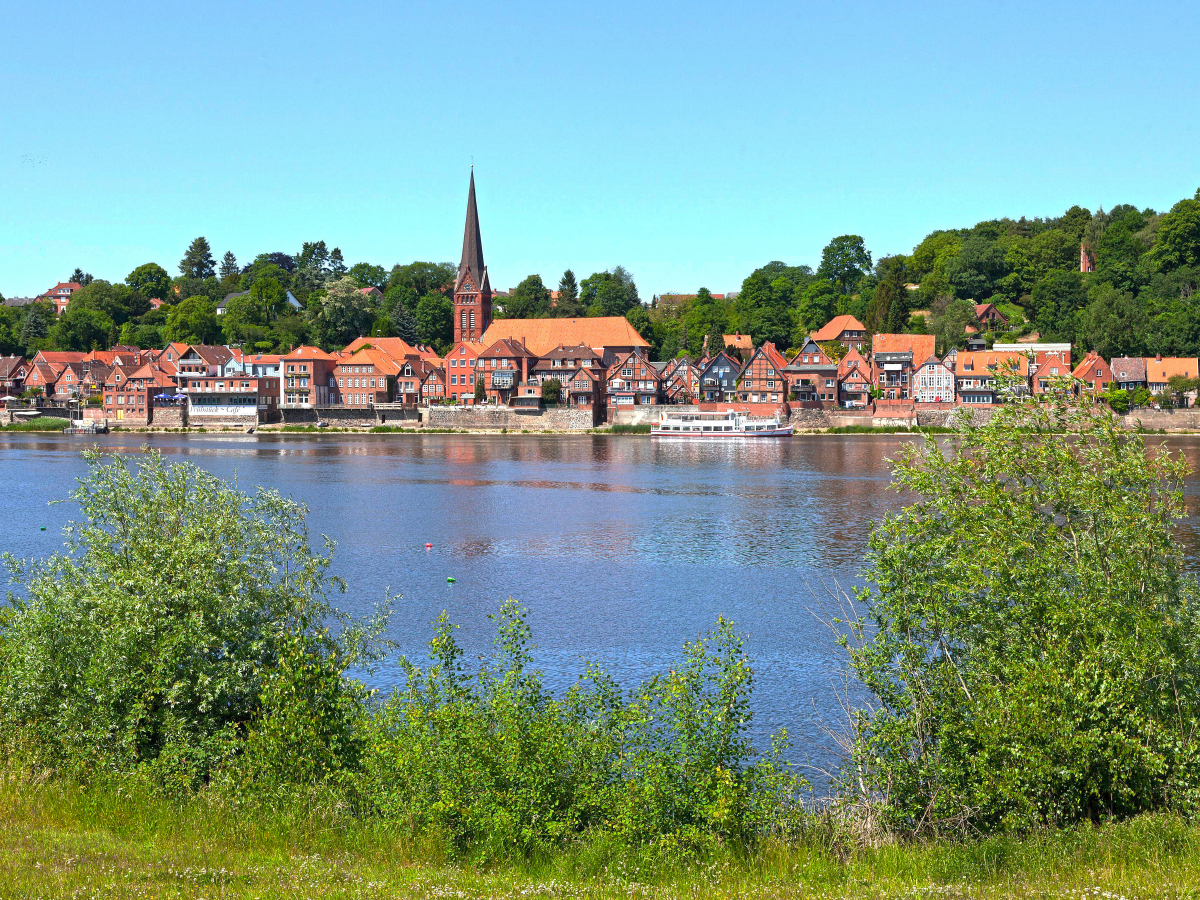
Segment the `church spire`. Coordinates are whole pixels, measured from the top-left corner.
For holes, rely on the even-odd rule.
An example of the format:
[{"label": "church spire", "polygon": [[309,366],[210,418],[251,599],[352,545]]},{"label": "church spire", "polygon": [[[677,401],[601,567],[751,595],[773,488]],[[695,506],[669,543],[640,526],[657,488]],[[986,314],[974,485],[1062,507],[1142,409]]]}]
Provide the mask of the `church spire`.
[{"label": "church spire", "polygon": [[486,267],[484,262],[476,201],[475,186],[472,167],[470,181],[461,260],[459,268],[456,289],[462,286],[465,275],[469,275],[475,291],[482,291],[486,277]]},{"label": "church spire", "polygon": [[479,341],[490,323],[491,309],[491,288],[483,255],[472,166],[463,243],[462,254],[454,291],[454,343],[462,341]]}]

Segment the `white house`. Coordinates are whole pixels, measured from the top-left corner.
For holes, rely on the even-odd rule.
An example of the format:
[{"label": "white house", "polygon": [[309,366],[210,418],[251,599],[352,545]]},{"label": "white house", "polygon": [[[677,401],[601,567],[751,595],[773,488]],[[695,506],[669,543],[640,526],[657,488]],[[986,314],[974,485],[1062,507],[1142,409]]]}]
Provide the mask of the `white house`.
[{"label": "white house", "polygon": [[935,356],[930,356],[917,370],[914,375],[914,399],[918,402],[926,403],[937,402],[953,402],[955,398],[955,373],[944,363]]}]

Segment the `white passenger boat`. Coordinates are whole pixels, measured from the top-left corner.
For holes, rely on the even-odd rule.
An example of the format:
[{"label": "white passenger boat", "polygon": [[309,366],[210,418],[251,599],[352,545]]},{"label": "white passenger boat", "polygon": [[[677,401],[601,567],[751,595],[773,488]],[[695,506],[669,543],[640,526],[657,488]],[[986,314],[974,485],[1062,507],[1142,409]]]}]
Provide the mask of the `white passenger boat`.
[{"label": "white passenger boat", "polygon": [[659,420],[651,424],[651,437],[672,439],[725,439],[792,436],[793,426],[781,424],[778,417],[765,418],[753,417],[741,412],[731,410],[723,412],[663,412]]}]

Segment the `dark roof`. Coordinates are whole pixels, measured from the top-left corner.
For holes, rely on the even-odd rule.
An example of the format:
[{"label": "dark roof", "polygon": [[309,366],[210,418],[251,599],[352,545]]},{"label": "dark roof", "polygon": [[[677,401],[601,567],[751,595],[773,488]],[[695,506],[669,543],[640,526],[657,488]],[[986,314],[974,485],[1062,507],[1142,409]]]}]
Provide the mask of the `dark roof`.
[{"label": "dark roof", "polygon": [[462,283],[465,274],[469,273],[476,290],[490,291],[490,285],[487,280],[487,271],[484,262],[476,201],[475,188],[472,168],[470,181],[468,201],[461,260],[456,281],[456,291]]},{"label": "dark roof", "polygon": [[35,302],[40,298],[30,297],[9,297],[4,300],[4,305],[11,307],[22,307]]},{"label": "dark roof", "polygon": [[0,376],[9,377],[25,362],[24,358],[20,356],[8,356],[6,357],[0,357]]},{"label": "dark roof", "polygon": [[509,339],[500,339],[487,348],[484,352],[479,354],[479,358],[520,358],[525,357],[537,359],[536,355],[529,351],[524,345],[517,341]]},{"label": "dark roof", "polygon": [[585,345],[579,345],[569,346],[559,345],[558,347],[542,355],[542,360],[587,359],[601,359],[602,357],[589,347]]},{"label": "dark roof", "polygon": [[1147,380],[1146,362],[1144,358],[1117,357],[1111,360],[1109,364],[1117,380],[1127,382],[1139,382]]}]

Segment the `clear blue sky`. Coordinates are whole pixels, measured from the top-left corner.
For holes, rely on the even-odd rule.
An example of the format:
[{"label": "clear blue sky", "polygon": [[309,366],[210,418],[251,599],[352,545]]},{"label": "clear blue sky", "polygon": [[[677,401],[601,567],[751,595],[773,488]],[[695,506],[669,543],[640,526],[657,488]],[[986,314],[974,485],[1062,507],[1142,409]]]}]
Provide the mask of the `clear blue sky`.
[{"label": "clear blue sky", "polygon": [[157,261],[173,273],[190,239],[203,233],[218,257],[230,248],[243,263],[262,251],[296,252],[304,240],[324,239],[354,261],[458,260],[469,166],[474,159],[485,253],[495,288],[508,288],[531,272],[554,284],[568,265],[580,276],[621,263],[633,272],[643,297],[669,290],[734,290],[752,269],[772,259],[814,264],[829,237],[861,233],[875,256],[908,251],[929,231],[1004,215],[1056,215],[1072,204],[1168,207],[1200,186],[1200,3],[1075,2],[583,3],[127,3],[8,2],[0,64],[0,291],[6,296],[39,293],[78,267],[115,281],[143,262]]}]

